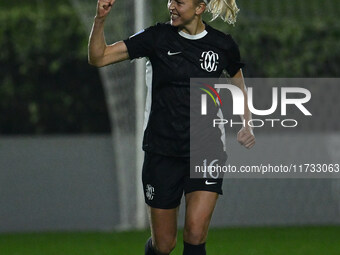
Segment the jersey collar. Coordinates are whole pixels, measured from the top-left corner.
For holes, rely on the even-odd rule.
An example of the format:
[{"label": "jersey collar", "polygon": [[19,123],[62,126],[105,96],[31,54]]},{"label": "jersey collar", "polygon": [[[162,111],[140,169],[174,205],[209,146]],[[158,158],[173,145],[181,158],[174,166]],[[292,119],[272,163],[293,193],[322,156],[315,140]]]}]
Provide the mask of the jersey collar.
[{"label": "jersey collar", "polygon": [[197,40],[202,38],[208,34],[207,30],[205,30],[200,33],[195,35],[191,35],[186,33],[182,31],[180,31],[178,32],[180,36],[181,36],[187,39],[193,40]]}]

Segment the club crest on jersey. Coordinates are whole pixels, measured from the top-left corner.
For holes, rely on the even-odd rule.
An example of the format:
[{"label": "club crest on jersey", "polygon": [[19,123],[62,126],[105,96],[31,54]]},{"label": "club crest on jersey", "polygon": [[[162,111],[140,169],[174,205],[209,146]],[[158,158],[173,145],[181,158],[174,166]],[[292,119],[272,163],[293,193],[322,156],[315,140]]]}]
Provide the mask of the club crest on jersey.
[{"label": "club crest on jersey", "polygon": [[212,51],[205,51],[207,52],[202,52],[201,59],[200,58],[201,63],[201,67],[202,69],[207,71],[208,72],[212,72],[217,70],[217,65],[219,64],[218,59],[219,61],[219,55],[216,53]]}]

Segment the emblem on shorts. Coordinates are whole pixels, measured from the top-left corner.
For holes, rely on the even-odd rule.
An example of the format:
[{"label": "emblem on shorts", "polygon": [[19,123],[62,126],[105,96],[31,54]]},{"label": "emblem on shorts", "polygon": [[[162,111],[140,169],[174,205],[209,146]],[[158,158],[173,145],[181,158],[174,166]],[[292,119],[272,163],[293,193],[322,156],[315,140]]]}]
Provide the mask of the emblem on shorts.
[{"label": "emblem on shorts", "polygon": [[153,200],[155,194],[154,191],[154,187],[149,184],[147,184],[146,187],[145,192],[146,190],[146,196],[148,200]]},{"label": "emblem on shorts", "polygon": [[206,52],[202,52],[201,59],[200,58],[201,63],[201,67],[202,69],[207,71],[208,72],[212,72],[217,70],[217,65],[219,64],[218,59],[219,61],[219,55],[216,53],[212,51],[208,51]]}]

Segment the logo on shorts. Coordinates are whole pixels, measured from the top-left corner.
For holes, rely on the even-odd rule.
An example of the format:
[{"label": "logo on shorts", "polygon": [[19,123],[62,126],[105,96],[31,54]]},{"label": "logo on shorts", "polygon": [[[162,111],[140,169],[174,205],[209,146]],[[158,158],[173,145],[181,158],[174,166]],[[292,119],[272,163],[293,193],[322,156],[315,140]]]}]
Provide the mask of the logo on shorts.
[{"label": "logo on shorts", "polygon": [[217,182],[209,182],[207,179],[205,182],[206,185],[210,185],[217,184]]},{"label": "logo on shorts", "polygon": [[216,53],[212,51],[208,51],[206,52],[202,52],[201,59],[200,58],[201,63],[201,67],[202,69],[207,71],[208,72],[212,72],[217,70],[217,65],[219,64],[218,59],[219,61],[219,55]]},{"label": "logo on shorts", "polygon": [[147,184],[146,187],[145,192],[146,190],[146,196],[148,200],[153,200],[155,194],[154,191],[154,187],[149,184]]}]

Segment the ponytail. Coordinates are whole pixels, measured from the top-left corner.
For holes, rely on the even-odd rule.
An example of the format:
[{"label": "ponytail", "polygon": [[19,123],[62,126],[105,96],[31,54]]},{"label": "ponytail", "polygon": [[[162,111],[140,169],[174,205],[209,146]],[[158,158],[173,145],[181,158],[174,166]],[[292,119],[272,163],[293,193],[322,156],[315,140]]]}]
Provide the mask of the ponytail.
[{"label": "ponytail", "polygon": [[212,13],[212,17],[211,21],[212,21],[219,17],[224,21],[230,24],[234,25],[236,22],[237,15],[239,11],[238,6],[237,8],[236,0],[202,0],[207,4],[208,12]]}]

